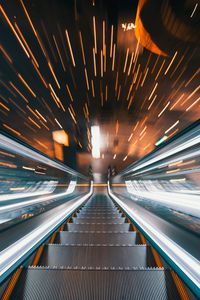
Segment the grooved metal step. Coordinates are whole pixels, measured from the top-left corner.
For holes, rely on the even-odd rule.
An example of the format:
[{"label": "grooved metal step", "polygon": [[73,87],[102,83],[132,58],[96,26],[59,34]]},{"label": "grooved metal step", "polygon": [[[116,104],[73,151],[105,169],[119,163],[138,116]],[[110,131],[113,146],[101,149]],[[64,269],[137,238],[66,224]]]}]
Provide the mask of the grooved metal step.
[{"label": "grooved metal step", "polygon": [[97,245],[102,244],[127,245],[131,245],[140,244],[141,242],[139,235],[137,232],[129,232],[121,234],[122,233],[82,233],[76,232],[78,233],[64,231],[62,232],[58,232],[54,241],[55,244],[95,244]]},{"label": "grooved metal step", "polygon": [[36,268],[32,269],[28,268],[22,275],[11,296],[11,300],[48,300],[53,300],[57,299],[62,300],[87,300],[91,299],[106,300],[110,299],[119,300],[179,300],[180,298],[171,276],[170,271],[161,269],[149,270],[117,271],[100,271],[63,270]]},{"label": "grooved metal step", "polygon": [[92,223],[101,224],[99,223],[106,224],[104,223],[111,224],[124,224],[126,219],[124,217],[118,218],[109,217],[111,218],[96,217],[91,218],[85,217],[81,217],[77,216],[79,217],[73,217],[72,219],[73,223],[78,224],[87,224],[89,223],[94,224]]},{"label": "grooved metal step", "polygon": [[89,212],[80,212],[76,214],[76,217],[82,217],[93,218],[97,217],[98,218],[102,217],[103,218],[115,217],[119,218],[117,217],[122,217],[122,213],[116,212],[117,213],[113,213],[109,212],[111,213],[103,212],[104,213],[100,212],[99,213],[97,212],[98,213],[93,212],[87,213]]},{"label": "grooved metal step", "polygon": [[149,247],[144,245],[126,246],[112,246],[108,247],[104,246],[69,246],[54,244],[45,246],[40,260],[38,265],[43,266],[47,266],[51,267],[55,266],[60,267],[70,267],[79,268],[83,267],[90,268],[102,268],[106,267],[110,268],[115,267],[115,268],[140,267],[156,267],[156,265]]},{"label": "grooved metal step", "polygon": [[64,231],[73,231],[78,232],[76,231],[85,232],[83,231],[92,232],[96,231],[105,232],[127,232],[131,230],[131,226],[129,223],[119,224],[90,224],[92,223],[84,224],[66,223],[64,227]]}]

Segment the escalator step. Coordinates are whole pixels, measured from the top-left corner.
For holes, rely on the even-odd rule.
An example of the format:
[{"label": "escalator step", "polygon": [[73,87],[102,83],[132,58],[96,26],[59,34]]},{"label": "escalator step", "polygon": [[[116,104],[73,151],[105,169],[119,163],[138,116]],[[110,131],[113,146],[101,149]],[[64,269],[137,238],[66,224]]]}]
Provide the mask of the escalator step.
[{"label": "escalator step", "polygon": [[90,208],[84,208],[80,210],[81,212],[94,213],[115,213],[120,211],[116,208],[92,208],[88,207]]},{"label": "escalator step", "polygon": [[126,245],[132,245],[139,244],[141,243],[139,235],[137,232],[129,232],[121,234],[119,233],[78,233],[63,231],[65,232],[58,232],[54,241],[55,244],[92,244],[99,245],[103,244]]},{"label": "escalator step", "polygon": [[113,213],[109,212],[84,212],[80,211],[82,212],[77,213],[77,217],[86,217],[90,218],[99,217],[121,217],[122,215],[122,213],[116,212],[111,212]]},{"label": "escalator step", "polygon": [[77,216],[79,217],[72,217],[73,223],[78,224],[90,224],[88,223],[95,224],[93,223],[100,224],[123,224],[125,223],[125,219],[124,217],[118,218],[109,217],[111,218],[105,218],[99,217],[101,218],[96,217],[90,218],[85,217],[81,217]]},{"label": "escalator step", "polygon": [[64,270],[37,268],[29,268],[22,273],[22,275],[11,296],[11,300],[39,300],[53,300],[57,299],[62,300],[83,300],[87,299],[104,300],[111,299],[120,300],[124,299],[129,300],[179,300],[180,298],[172,278],[169,270],[155,269],[124,271],[100,271],[92,270],[88,271],[74,270]]},{"label": "escalator step", "polygon": [[108,224],[80,224],[70,223],[66,223],[64,227],[64,231],[69,231],[78,232],[76,231],[82,232],[86,231],[88,232],[92,232],[96,231],[101,232],[126,232],[130,231],[132,227],[131,226],[129,223],[119,224],[110,224],[108,227]]},{"label": "escalator step", "polygon": [[112,246],[108,247],[104,246],[69,246],[54,244],[46,245],[45,247],[38,265],[43,266],[56,267],[66,267],[79,268],[83,267],[88,268],[104,268],[104,267],[121,269],[119,268],[149,267],[156,267],[155,261],[152,256],[151,250],[148,246],[144,245],[126,246]]}]

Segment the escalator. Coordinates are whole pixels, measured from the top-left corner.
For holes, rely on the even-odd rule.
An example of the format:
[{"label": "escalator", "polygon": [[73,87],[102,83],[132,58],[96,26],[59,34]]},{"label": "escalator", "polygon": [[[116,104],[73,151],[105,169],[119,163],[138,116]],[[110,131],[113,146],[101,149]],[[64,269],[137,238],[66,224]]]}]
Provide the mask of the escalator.
[{"label": "escalator", "polygon": [[32,260],[17,270],[7,284],[3,294],[2,299],[43,299],[130,299],[191,299],[186,288],[175,272],[171,270],[163,260],[159,256],[155,250],[145,239],[115,202],[104,193],[96,193],[86,202],[62,225],[58,231],[54,232],[50,239],[39,248]]}]

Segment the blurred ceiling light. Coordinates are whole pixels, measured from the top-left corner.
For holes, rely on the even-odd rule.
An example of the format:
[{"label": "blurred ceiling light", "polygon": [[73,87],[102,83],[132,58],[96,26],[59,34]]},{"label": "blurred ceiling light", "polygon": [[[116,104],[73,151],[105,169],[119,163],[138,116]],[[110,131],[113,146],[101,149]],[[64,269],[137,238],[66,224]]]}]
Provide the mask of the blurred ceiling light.
[{"label": "blurred ceiling light", "polygon": [[114,154],[113,159],[116,159],[116,154]]},{"label": "blurred ceiling light", "polygon": [[128,31],[136,28],[136,25],[133,23],[122,23],[122,28],[124,31]]},{"label": "blurred ceiling light", "polygon": [[100,158],[100,130],[99,126],[91,126],[91,138],[92,152],[92,156],[95,158]]},{"label": "blurred ceiling light", "polygon": [[69,138],[67,133],[63,130],[56,130],[58,131],[53,131],[52,136],[53,134],[53,140],[58,143],[66,146],[69,146]]}]

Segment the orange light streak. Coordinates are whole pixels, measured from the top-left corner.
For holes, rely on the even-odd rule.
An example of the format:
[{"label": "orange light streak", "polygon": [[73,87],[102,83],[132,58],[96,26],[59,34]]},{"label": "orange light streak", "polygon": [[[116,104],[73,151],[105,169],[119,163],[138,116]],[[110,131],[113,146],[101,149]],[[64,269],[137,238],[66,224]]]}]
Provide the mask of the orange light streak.
[{"label": "orange light streak", "polygon": [[26,98],[18,89],[12,82],[9,82],[10,84],[15,90],[24,100],[26,103],[30,103],[29,102]]},{"label": "orange light streak", "polygon": [[127,48],[125,60],[124,64],[123,73],[127,72],[126,71],[126,69],[128,58],[129,52],[129,48]]},{"label": "orange light streak", "polygon": [[30,56],[24,45],[16,31],[14,27],[10,21],[4,10],[2,6],[0,4],[0,10],[2,13],[7,22],[14,34],[21,46],[25,53],[28,58],[30,58]]},{"label": "orange light streak", "polygon": [[170,68],[176,57],[178,53],[177,51],[176,51],[169,64],[164,74],[165,76],[167,74]]},{"label": "orange light streak", "polygon": [[50,62],[48,62],[48,65],[51,72],[58,87],[60,90],[60,85],[54,72],[53,67],[52,67]]},{"label": "orange light streak", "polygon": [[95,16],[93,16],[93,25],[94,39],[94,44],[95,54],[97,54],[97,43],[96,28],[96,23]]},{"label": "orange light streak", "polygon": [[27,83],[22,76],[18,73],[18,76],[22,82],[26,87],[32,95],[32,96],[36,98],[36,95]]},{"label": "orange light streak", "polygon": [[37,128],[41,129],[41,126],[39,125],[29,116],[28,118]]},{"label": "orange light streak", "polygon": [[65,30],[68,45],[71,57],[73,66],[75,67],[75,61],[72,48],[71,45],[71,44],[69,36],[67,29],[66,32]]},{"label": "orange light streak", "polygon": [[70,100],[73,102],[74,101],[69,87],[67,83],[66,85],[67,91],[70,97]]},{"label": "orange light streak", "polygon": [[9,61],[10,64],[14,63],[13,62],[11,58],[4,48],[2,47],[4,46],[0,45],[0,50],[8,61]]},{"label": "orange light streak", "polygon": [[158,115],[158,118],[161,116],[170,104],[170,100],[163,109]]},{"label": "orange light streak", "polygon": [[21,136],[21,133],[12,128],[6,124],[2,124],[3,126],[4,127],[9,130],[16,134],[16,135]]},{"label": "orange light streak", "polygon": [[16,22],[14,23],[17,30],[20,36],[20,37],[25,45],[31,56],[37,67],[38,69],[39,67],[39,65],[29,46],[24,37],[21,31]]},{"label": "orange light streak", "polygon": [[111,32],[110,45],[110,58],[112,58],[113,44],[113,30],[114,28],[112,24],[111,27]]},{"label": "orange light streak", "polygon": [[82,55],[84,66],[86,65],[85,55],[83,43],[81,30],[80,32],[79,30],[79,35],[80,43],[81,47]]}]

